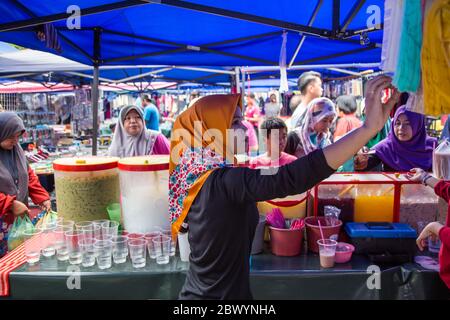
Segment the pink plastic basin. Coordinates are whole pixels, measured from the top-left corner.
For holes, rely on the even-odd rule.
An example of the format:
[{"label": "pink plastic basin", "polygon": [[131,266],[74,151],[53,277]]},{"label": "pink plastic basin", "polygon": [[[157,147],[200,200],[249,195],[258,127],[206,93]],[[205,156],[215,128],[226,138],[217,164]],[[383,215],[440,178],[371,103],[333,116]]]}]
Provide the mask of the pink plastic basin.
[{"label": "pink plastic basin", "polygon": [[346,263],[350,261],[353,253],[355,249],[353,245],[347,243],[341,242],[340,241],[337,245],[336,249],[335,260],[336,263]]}]

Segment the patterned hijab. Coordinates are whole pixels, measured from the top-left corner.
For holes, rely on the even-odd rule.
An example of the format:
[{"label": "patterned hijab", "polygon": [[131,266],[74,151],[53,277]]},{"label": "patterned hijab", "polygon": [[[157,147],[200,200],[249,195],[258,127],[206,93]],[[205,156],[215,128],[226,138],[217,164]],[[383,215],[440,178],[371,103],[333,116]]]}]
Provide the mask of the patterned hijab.
[{"label": "patterned hijab", "polygon": [[321,148],[331,143],[330,139],[331,133],[326,134],[322,133],[316,135],[315,139],[311,139],[314,135],[314,126],[322,120],[327,117],[332,116],[335,120],[337,116],[336,109],[334,103],[330,99],[321,97],[314,99],[310,102],[307,108],[304,119],[298,132],[299,137],[305,154],[306,155],[317,149]]},{"label": "patterned hijab", "polygon": [[[11,151],[0,148],[0,192],[11,196],[15,195],[18,201],[25,203],[27,203],[28,191],[28,166],[24,152],[20,145],[16,144]],[[20,132],[23,133],[25,129],[23,122],[14,112],[0,112],[0,142],[1,142]]]},{"label": "patterned hijab", "polygon": [[169,210],[172,227],[172,235],[175,237],[187,215],[193,202],[206,180],[214,169],[224,167],[229,159],[233,159],[234,155],[231,149],[227,144],[227,130],[231,128],[233,118],[237,107],[241,107],[241,96],[236,94],[228,95],[212,95],[203,97],[198,100],[178,117],[174,123],[171,140],[171,153],[169,169]]}]

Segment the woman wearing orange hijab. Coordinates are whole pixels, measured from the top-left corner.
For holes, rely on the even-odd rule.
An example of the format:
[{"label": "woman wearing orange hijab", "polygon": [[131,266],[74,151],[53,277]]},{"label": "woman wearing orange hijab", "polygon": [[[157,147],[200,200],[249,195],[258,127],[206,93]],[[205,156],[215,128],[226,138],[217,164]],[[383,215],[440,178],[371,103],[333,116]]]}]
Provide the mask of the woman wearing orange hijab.
[{"label": "woman wearing orange hijab", "polygon": [[367,86],[368,116],[364,125],[344,137],[336,143],[321,150],[317,150],[287,165],[281,167],[275,172],[231,166],[238,141],[245,141],[245,127],[241,124],[242,114],[239,95],[216,95],[203,97],[179,116],[176,121],[172,132],[169,189],[169,204],[173,236],[177,234],[183,221],[189,224],[190,264],[185,283],[179,295],[180,299],[252,299],[249,277],[249,260],[252,242],[258,220],[258,213],[256,202],[302,193],[330,175],[341,165],[355,154],[383,126],[398,95],[396,93],[386,105],[381,104],[381,91],[391,85],[391,78],[383,76],[370,81]]}]

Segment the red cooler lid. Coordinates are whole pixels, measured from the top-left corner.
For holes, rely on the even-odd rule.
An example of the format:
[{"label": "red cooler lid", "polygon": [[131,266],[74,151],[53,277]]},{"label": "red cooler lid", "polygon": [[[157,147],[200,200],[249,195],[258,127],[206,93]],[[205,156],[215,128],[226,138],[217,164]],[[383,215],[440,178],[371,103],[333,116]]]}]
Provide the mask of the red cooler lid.
[{"label": "red cooler lid", "polygon": [[119,170],[126,171],[163,171],[169,169],[169,155],[149,155],[151,156],[134,157],[124,158],[118,161],[118,166]]},{"label": "red cooler lid", "polygon": [[53,163],[53,167],[55,171],[76,172],[94,171],[98,171],[112,169],[117,168],[119,158],[115,157],[97,157],[94,156],[90,157],[64,158],[57,159]]}]

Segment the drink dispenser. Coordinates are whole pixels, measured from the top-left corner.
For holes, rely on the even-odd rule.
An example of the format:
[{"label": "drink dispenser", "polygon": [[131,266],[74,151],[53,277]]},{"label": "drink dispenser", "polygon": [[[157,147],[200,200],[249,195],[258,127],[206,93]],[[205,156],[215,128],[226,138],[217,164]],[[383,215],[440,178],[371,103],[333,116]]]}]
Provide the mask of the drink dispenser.
[{"label": "drink dispenser", "polygon": [[108,218],[106,207],[110,204],[118,202],[120,197],[119,184],[119,173],[117,167],[119,158],[107,157],[81,157],[77,158],[61,158],[54,161],[53,164],[55,179],[55,184],[58,215],[65,219],[77,221],[104,219]]},{"label": "drink dispenser", "polygon": [[122,218],[125,230],[131,233],[149,233],[157,227],[170,228],[170,222],[168,206],[168,201],[169,155],[152,155],[141,157],[125,158],[120,160],[118,165],[119,171],[121,196]]},{"label": "drink dispenser", "polygon": [[419,233],[421,232],[420,224],[425,225],[431,222],[438,220],[439,212],[439,198],[435,193],[433,189],[421,184],[413,183],[407,179],[404,175],[395,175],[389,174],[389,176],[400,183],[401,183],[401,189],[399,222],[408,224]]},{"label": "drink dispenser", "polygon": [[314,188],[314,211],[315,215],[323,215],[324,206],[335,206],[341,210],[340,219],[344,222],[391,222],[395,221],[394,209],[395,181],[390,177],[382,173],[338,173],[332,175]]}]

